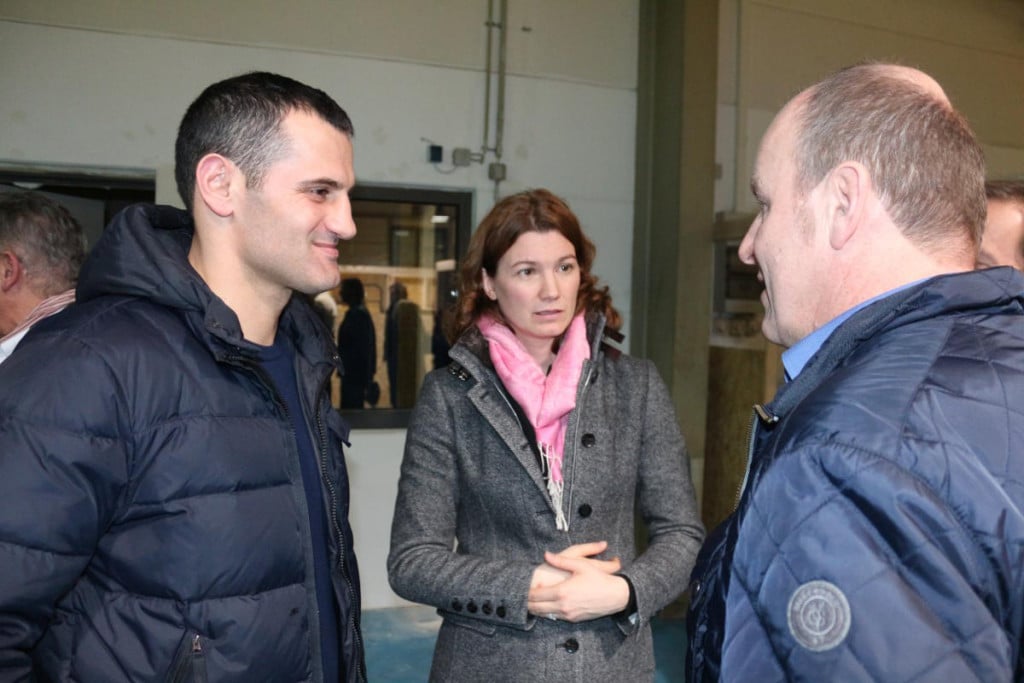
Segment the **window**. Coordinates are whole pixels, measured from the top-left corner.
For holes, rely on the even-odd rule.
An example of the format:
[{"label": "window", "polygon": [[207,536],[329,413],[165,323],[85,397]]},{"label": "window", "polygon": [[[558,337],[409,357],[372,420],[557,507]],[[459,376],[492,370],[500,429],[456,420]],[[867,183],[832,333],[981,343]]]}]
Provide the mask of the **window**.
[{"label": "window", "polygon": [[90,248],[95,244],[106,225],[119,210],[133,203],[154,201],[155,185],[153,174],[148,172],[116,169],[79,169],[74,167],[56,168],[36,169],[0,168],[0,192],[31,190],[45,194],[64,205],[81,225]]},{"label": "window", "polygon": [[[447,363],[447,345],[440,327],[442,318],[455,299],[457,285],[456,262],[468,244],[472,218],[472,196],[470,192],[367,185],[357,185],[350,194],[358,233],[355,239],[340,244],[339,265],[343,285],[328,293],[337,307],[332,329],[336,340],[341,339],[340,353],[347,372],[344,379],[335,378],[331,398],[354,428],[404,427],[426,373]],[[379,398],[372,387],[375,382],[379,390]],[[374,406],[366,398],[377,398]]]},{"label": "window", "polygon": [[[327,304],[325,318],[337,342],[341,331],[348,339],[339,350],[348,371],[345,379],[332,379],[332,400],[354,428],[404,428],[426,372],[447,363],[447,345],[439,325],[445,310],[454,303],[457,286],[456,262],[468,245],[472,219],[472,192],[359,184],[350,193],[358,233],[355,239],[339,244],[339,268],[344,285],[320,296],[320,302]],[[84,227],[90,248],[95,242],[116,211],[135,202],[154,202],[153,174],[113,169],[0,169],[0,192],[31,189],[51,195],[64,204]]]}]

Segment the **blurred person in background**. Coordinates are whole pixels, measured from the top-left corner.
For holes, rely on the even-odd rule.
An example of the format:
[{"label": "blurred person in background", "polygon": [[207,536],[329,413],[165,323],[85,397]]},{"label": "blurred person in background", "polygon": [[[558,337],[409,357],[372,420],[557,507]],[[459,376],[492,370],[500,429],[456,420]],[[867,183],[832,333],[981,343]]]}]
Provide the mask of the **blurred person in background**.
[{"label": "blurred person in background", "polygon": [[42,194],[33,192],[0,193],[0,363],[6,360],[34,324],[62,310],[74,301],[78,273],[85,257],[86,241],[82,228],[64,206]]}]

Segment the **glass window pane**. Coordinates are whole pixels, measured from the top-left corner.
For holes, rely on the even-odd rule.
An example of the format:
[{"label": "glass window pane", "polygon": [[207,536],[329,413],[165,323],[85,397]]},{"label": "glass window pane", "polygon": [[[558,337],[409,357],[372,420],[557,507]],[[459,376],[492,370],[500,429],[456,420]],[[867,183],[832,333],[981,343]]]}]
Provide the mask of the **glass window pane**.
[{"label": "glass window pane", "polygon": [[454,303],[456,282],[455,267],[471,229],[471,193],[447,191],[359,185],[352,192],[353,215],[357,226],[357,237],[340,245],[339,264],[343,285],[329,293],[338,306],[333,330],[346,371],[345,379],[334,378],[332,398],[353,427],[404,427],[426,372],[447,364],[447,344],[441,329],[444,310]]}]

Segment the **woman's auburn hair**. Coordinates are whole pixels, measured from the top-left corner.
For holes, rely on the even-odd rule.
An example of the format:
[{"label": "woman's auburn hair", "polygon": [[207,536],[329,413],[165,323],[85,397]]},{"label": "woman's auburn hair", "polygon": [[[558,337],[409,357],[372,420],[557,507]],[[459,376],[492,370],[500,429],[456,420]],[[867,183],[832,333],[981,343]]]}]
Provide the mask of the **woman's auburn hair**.
[{"label": "woman's auburn hair", "polygon": [[546,189],[533,189],[514,194],[502,199],[490,210],[472,236],[459,271],[459,293],[454,309],[446,322],[448,342],[453,343],[485,314],[490,314],[504,322],[499,306],[484,293],[482,274],[485,270],[492,279],[496,274],[498,262],[523,233],[557,231],[573,245],[580,270],[580,283],[575,311],[604,315],[607,329],[618,330],[621,325],[621,316],[614,307],[607,285],[601,287],[591,270],[596,251],[594,245],[583,232],[578,220],[565,201]]}]

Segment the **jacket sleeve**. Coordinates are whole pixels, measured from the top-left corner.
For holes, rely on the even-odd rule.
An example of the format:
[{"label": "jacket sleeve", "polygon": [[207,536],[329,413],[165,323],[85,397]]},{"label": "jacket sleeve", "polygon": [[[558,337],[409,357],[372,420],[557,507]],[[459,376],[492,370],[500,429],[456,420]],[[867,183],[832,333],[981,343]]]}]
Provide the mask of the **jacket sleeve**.
[{"label": "jacket sleeve", "polygon": [[494,559],[456,552],[454,545],[460,496],[454,439],[456,431],[451,407],[447,405],[441,383],[446,379],[444,371],[427,375],[409,424],[392,527],[388,569],[389,582],[396,593],[409,600],[434,606],[470,619],[486,621],[516,628],[527,628],[533,619],[527,609],[527,595],[535,564],[506,558]]},{"label": "jacket sleeve", "polygon": [[0,369],[0,680],[30,680],[32,649],[54,617],[56,604],[74,588],[93,554],[97,541],[110,519],[121,495],[125,464],[124,448],[112,425],[98,430],[104,415],[117,414],[115,391],[105,392],[102,388],[113,386],[105,368],[81,361],[79,353],[33,353],[34,349],[19,349]]},{"label": "jacket sleeve", "polygon": [[963,681],[1014,679],[1014,645],[997,617],[1000,592],[1012,590],[999,584],[994,571],[956,512],[922,480],[880,455],[833,441],[817,441],[782,454],[757,484],[740,527],[727,596],[722,663],[722,680]]},{"label": "jacket sleeve", "polygon": [[670,396],[653,363],[644,360],[641,365],[646,371],[646,400],[643,412],[642,442],[639,463],[637,497],[638,509],[648,531],[647,548],[623,572],[634,586],[639,620],[630,626],[635,629],[683,592],[686,587],[704,536],[690,474],[689,459]]}]

